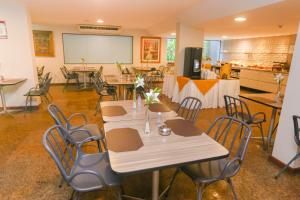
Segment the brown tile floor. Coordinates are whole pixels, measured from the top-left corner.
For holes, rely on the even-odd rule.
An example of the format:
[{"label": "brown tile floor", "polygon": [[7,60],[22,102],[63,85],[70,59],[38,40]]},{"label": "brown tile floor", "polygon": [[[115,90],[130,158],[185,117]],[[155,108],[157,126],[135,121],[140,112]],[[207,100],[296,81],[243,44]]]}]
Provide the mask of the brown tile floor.
[{"label": "brown tile floor", "polygon": [[[53,124],[46,110],[45,105],[38,110],[24,115],[23,113],[16,114],[13,118],[9,116],[0,116],[0,199],[26,199],[30,200],[37,199],[68,199],[71,193],[71,189],[65,185],[61,188],[57,188],[60,179],[60,175],[55,165],[43,148],[41,141],[42,136],[45,130]],[[244,162],[240,172],[233,180],[239,199],[288,200],[293,200],[300,199],[300,175],[291,175],[287,173],[283,174],[278,181],[272,177],[278,171],[278,167],[268,161],[268,155],[262,149],[260,140],[252,139]],[[74,91],[70,90],[63,92],[62,86],[52,86],[51,93],[54,98],[53,102],[60,106],[65,112],[69,114],[73,112],[82,112],[86,114],[92,122],[100,123],[99,115],[95,117],[94,112],[97,97],[94,91]],[[124,183],[126,193],[149,198],[151,194],[151,173],[146,173],[125,178]],[[184,174],[180,174],[177,178],[170,193],[169,199],[194,199],[195,195],[195,188],[193,184]],[[232,199],[232,196],[225,182],[221,181],[211,185],[205,190],[204,199],[210,200],[217,199]],[[225,113],[224,109],[206,109],[202,111],[197,123],[198,126],[206,129],[215,118]],[[82,195],[82,199],[113,199],[112,193],[100,191]],[[162,170],[161,177],[161,187],[165,186],[174,169]],[[270,110],[250,102],[249,103],[251,110],[256,111],[265,111],[270,117]],[[267,130],[267,123],[264,128]]]}]

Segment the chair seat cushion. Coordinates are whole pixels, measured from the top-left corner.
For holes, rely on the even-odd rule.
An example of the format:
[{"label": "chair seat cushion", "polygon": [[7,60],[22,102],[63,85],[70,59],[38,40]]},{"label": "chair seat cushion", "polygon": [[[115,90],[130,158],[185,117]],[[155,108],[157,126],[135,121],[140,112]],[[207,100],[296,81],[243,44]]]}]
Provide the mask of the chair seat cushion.
[{"label": "chair seat cushion", "polygon": [[250,116],[249,118],[249,115],[245,113],[239,112],[238,113],[238,118],[248,124],[254,124],[261,123],[265,121],[264,119],[257,116],[253,117],[255,116]]},{"label": "chair seat cushion", "polygon": [[83,171],[87,171],[88,170],[93,171],[101,175],[102,179],[103,177],[104,184],[97,176],[89,174],[82,174],[75,177],[69,184],[77,190],[82,192],[86,191],[90,191],[94,190],[108,186],[119,186],[120,184],[120,178],[117,174],[113,172],[109,163],[109,159],[106,151],[105,153],[104,153],[90,154],[86,154],[81,157],[79,157],[76,163],[72,169],[71,174],[79,173]]},{"label": "chair seat cushion", "polygon": [[[79,127],[71,127],[72,130],[79,129],[83,129],[89,131],[89,133],[93,136],[95,136],[99,138],[99,139],[103,139],[104,137],[101,133],[99,129],[97,124],[86,124],[86,125]],[[80,132],[72,134],[72,138],[76,141],[74,142],[80,142],[88,137],[87,134],[86,134],[82,132]]]},{"label": "chair seat cushion", "polygon": [[[229,159],[220,159],[218,160],[204,162],[193,164],[181,167],[181,170],[190,177],[193,181],[198,182],[206,183],[208,182],[212,182],[219,179],[226,165],[229,161]],[[236,165],[231,165],[231,167],[227,170],[226,175],[226,177],[230,177],[234,172],[237,167]]]}]

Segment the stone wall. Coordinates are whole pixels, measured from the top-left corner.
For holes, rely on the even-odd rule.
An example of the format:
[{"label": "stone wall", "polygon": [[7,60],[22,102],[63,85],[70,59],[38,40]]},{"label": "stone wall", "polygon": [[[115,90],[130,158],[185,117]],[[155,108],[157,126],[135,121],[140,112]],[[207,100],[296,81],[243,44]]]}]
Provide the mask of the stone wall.
[{"label": "stone wall", "polygon": [[286,62],[290,63],[290,59],[291,59],[295,43],[296,35],[286,35],[288,36],[283,36],[265,37],[244,39],[226,40],[222,41],[221,48],[221,52],[220,57],[222,61],[230,62],[244,65],[248,66],[255,65],[268,67],[272,67],[273,62]]}]

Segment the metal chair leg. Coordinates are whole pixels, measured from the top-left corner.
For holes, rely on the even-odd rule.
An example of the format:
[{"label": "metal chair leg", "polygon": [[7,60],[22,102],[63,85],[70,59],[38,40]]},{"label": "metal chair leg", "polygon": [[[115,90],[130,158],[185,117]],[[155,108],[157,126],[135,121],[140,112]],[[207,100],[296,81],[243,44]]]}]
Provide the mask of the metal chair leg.
[{"label": "metal chair leg", "polygon": [[97,102],[95,116],[96,116],[99,111],[101,99],[100,96]]},{"label": "metal chair leg", "polygon": [[274,178],[276,179],[279,178],[279,177],[289,166],[293,161],[300,157],[300,153],[297,153],[285,166],[285,167],[280,170],[275,176]]},{"label": "metal chair leg", "polygon": [[198,200],[202,200],[202,196],[205,185],[203,184],[196,183],[198,184],[196,184],[197,190],[197,194],[196,199]]},{"label": "metal chair leg", "polygon": [[180,170],[181,169],[177,168],[172,177],[170,182],[164,190],[160,195],[160,198],[164,197],[166,200],[169,194],[169,192],[177,175],[180,171]]},{"label": "metal chair leg", "polygon": [[229,178],[225,181],[227,181],[233,193],[234,197],[235,200],[237,200],[237,195],[234,188],[233,184],[230,178]]},{"label": "metal chair leg", "polygon": [[263,144],[263,148],[266,149],[264,138],[263,127],[262,129],[262,125],[261,122],[258,126],[260,130],[262,140]]}]

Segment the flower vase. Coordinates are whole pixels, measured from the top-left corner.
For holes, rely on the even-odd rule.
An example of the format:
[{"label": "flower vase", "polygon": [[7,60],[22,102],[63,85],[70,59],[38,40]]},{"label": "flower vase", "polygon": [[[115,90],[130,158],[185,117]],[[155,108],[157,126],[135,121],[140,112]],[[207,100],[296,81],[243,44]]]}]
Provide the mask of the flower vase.
[{"label": "flower vase", "polygon": [[137,105],[136,100],[136,89],[134,89],[133,92],[133,109],[136,109],[137,106],[136,103]]},{"label": "flower vase", "polygon": [[280,102],[281,100],[281,82],[278,83],[278,84],[276,96],[275,99],[276,97],[275,101],[277,102]]},{"label": "flower vase", "polygon": [[147,105],[146,112],[146,116],[145,129],[145,133],[148,134],[150,133],[150,129],[149,114],[150,111],[149,110],[149,105]]}]

